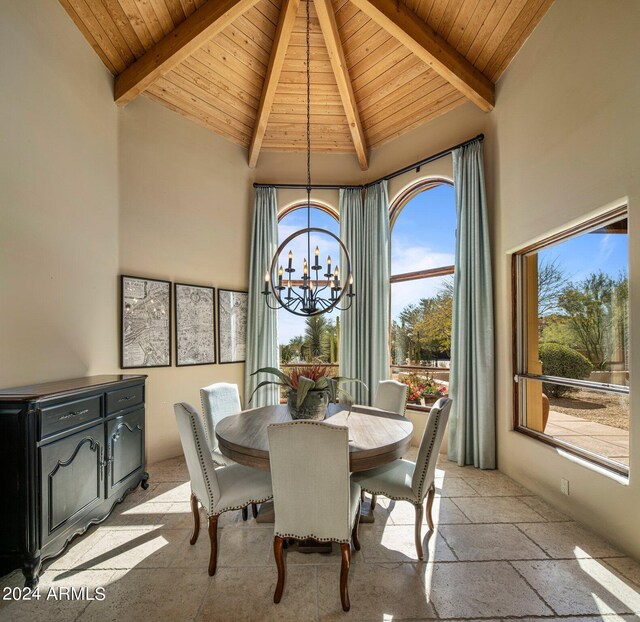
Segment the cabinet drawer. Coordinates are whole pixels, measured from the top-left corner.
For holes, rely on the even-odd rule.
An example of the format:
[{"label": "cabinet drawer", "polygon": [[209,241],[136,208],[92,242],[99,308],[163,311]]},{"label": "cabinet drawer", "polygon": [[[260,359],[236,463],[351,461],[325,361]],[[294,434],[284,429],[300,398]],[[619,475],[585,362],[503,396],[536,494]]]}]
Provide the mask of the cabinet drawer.
[{"label": "cabinet drawer", "polygon": [[107,393],[107,413],[110,414],[121,410],[126,409],[143,402],[143,385],[138,385],[110,392]]},{"label": "cabinet drawer", "polygon": [[100,419],[101,415],[101,399],[99,395],[90,397],[62,404],[41,409],[41,437],[43,438],[51,435],[55,433],[70,429],[91,421]]}]

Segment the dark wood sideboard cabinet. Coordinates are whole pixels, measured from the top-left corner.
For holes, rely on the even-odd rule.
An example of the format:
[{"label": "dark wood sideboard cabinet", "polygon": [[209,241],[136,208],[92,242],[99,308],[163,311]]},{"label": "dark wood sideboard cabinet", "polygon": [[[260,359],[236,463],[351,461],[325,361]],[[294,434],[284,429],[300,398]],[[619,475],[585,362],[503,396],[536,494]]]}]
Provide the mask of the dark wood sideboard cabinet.
[{"label": "dark wood sideboard cabinet", "polygon": [[21,567],[28,587],[37,586],[42,560],[59,555],[74,536],[84,533],[91,524],[103,521],[128,492],[139,486],[148,487],[145,459],[145,375],[103,375],[0,390],[0,545],[0,575]]}]

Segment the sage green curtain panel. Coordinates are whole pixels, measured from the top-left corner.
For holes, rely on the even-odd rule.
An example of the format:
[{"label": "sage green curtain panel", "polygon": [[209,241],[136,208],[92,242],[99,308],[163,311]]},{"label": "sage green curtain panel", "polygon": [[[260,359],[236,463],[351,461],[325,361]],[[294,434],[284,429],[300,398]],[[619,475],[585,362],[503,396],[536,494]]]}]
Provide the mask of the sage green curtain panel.
[{"label": "sage green curtain panel", "polygon": [[454,181],[456,195],[457,227],[452,328],[450,393],[453,400],[449,429],[448,457],[461,465],[471,464],[482,469],[495,469],[496,459],[495,402],[494,389],[494,332],[490,246],[484,175],[482,142],[477,141],[453,151]]},{"label": "sage green curtain panel", "polygon": [[365,189],[364,205],[360,189],[341,189],[340,194],[340,209],[341,237],[350,251],[354,281],[355,298],[351,309],[342,312],[341,331],[341,375],[356,378],[366,383],[368,390],[360,385],[351,385],[348,389],[357,403],[370,405],[379,382],[389,377],[389,324],[390,264],[389,207],[386,180]]},{"label": "sage green curtain panel", "polygon": [[278,224],[276,192],[275,188],[256,188],[251,247],[248,306],[245,376],[245,407],[255,407],[278,404],[279,400],[277,387],[263,387],[254,396],[250,404],[247,403],[258,382],[267,378],[252,377],[251,373],[260,368],[268,366],[277,368],[279,364],[277,332],[277,312],[267,307],[262,293],[265,273],[269,268],[278,246]]},{"label": "sage green curtain panel", "polygon": [[[340,375],[364,380],[361,364],[362,354],[365,350],[364,332],[360,330],[365,321],[363,313],[363,288],[365,283],[364,270],[366,263],[363,253],[364,247],[360,242],[364,232],[364,216],[361,190],[356,188],[340,189],[339,198],[340,226],[340,236],[350,253],[352,273],[354,277],[354,289],[356,296],[350,309],[341,312],[340,351]],[[362,385],[353,384],[345,387],[357,403],[369,403],[369,393]],[[344,257],[341,264],[344,265]]]}]

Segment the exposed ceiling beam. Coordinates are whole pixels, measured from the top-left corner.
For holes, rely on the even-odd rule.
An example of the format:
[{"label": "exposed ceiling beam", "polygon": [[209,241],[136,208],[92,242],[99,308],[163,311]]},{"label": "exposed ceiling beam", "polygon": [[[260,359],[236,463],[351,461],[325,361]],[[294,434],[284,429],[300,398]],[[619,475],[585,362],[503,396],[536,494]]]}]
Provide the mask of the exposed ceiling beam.
[{"label": "exposed ceiling beam", "polygon": [[494,84],[479,71],[464,57],[453,48],[417,15],[399,0],[352,0],[353,4],[372,19],[420,58],[476,105],[487,112],[493,109],[495,97]]},{"label": "exposed ceiling beam", "polygon": [[341,98],[359,163],[362,170],[368,170],[367,145],[350,78],[331,0],[314,0],[317,14]]},{"label": "exposed ceiling beam", "polygon": [[254,168],[257,163],[279,80],[291,34],[293,30],[299,6],[300,0],[285,0],[282,6],[279,20],[272,47],[268,66],[263,85],[260,102],[255,121],[252,139],[249,148],[249,167]]},{"label": "exposed ceiling beam", "polygon": [[169,72],[194,52],[209,39],[217,34],[257,3],[259,0],[212,0],[202,6],[150,49],[141,57],[115,78],[115,102],[120,105],[126,105],[153,84],[155,80]]}]

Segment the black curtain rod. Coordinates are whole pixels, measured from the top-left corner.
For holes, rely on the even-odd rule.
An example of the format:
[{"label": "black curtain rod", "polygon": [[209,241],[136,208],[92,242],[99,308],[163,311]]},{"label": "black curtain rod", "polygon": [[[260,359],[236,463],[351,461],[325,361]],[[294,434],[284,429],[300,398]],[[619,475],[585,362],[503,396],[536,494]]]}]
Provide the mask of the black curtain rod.
[{"label": "black curtain rod", "polygon": [[[280,184],[254,183],[253,188],[265,188],[288,189],[307,189],[307,184],[296,184],[286,183]],[[363,188],[363,185],[339,185],[317,184],[311,184],[311,189],[338,190],[348,188]]]},{"label": "black curtain rod", "polygon": [[[402,175],[415,169],[418,171],[422,166],[437,160],[448,155],[457,149],[478,141],[482,142],[484,139],[484,134],[480,134],[473,138],[428,157],[389,174],[374,181],[360,185],[338,185],[316,184],[311,185],[311,189],[318,189],[337,190],[349,188],[366,188],[382,181],[389,180]],[[257,188],[298,189],[307,189],[307,184],[278,184],[254,183],[252,187]]]}]

